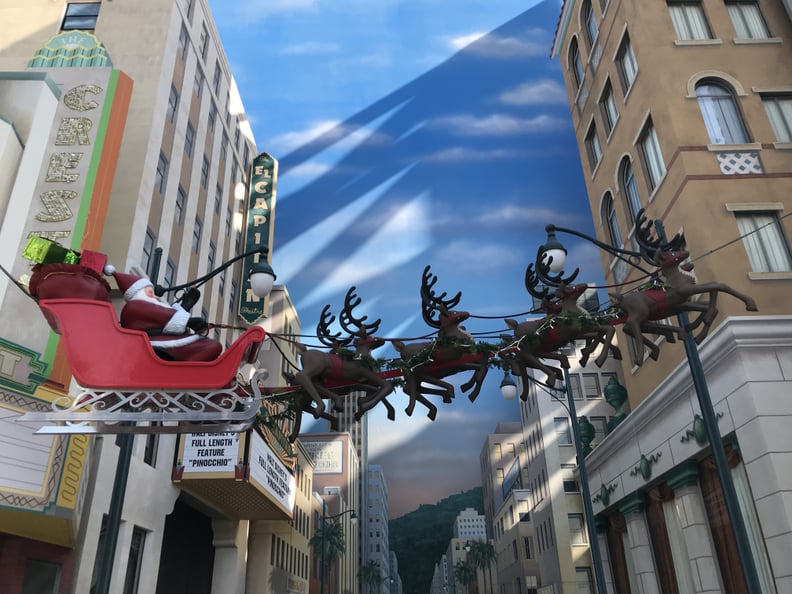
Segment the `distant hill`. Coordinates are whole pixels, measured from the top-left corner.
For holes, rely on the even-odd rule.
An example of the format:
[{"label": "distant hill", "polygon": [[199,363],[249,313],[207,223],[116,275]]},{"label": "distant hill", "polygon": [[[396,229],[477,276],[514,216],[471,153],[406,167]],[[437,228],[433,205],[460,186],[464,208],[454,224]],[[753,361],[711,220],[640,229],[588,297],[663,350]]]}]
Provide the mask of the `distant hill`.
[{"label": "distant hill", "polygon": [[450,496],[435,504],[423,504],[418,509],[403,516],[389,521],[390,550],[396,553],[404,594],[426,594],[430,589],[434,568],[445,552],[452,537],[453,524],[459,512],[467,508],[473,508],[483,515],[483,487],[477,487],[468,491]]}]

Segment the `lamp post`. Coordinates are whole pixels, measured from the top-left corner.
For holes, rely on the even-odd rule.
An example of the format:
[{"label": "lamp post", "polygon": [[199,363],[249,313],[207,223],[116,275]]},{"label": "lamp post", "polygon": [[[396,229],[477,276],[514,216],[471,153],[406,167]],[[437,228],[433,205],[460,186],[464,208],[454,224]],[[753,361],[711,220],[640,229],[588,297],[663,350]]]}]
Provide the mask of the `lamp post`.
[{"label": "lamp post", "polygon": [[[721,486],[728,516],[747,588],[748,594],[761,594],[761,588],[744,520],[739,506],[739,502],[723,444],[695,338],[689,331],[683,340],[693,383],[716,468],[717,475]],[[564,232],[585,240],[647,274],[652,274],[637,264],[643,258],[641,253],[613,247],[583,233],[570,229],[549,224],[546,228],[548,241],[540,248],[537,260],[537,270],[541,265],[558,279],[562,278],[566,251],[555,236],[555,232]],[[652,222],[663,245],[667,242],[662,221],[656,220]],[[677,315],[679,326],[685,328],[690,323],[686,311]],[[584,498],[590,504],[589,497]]]},{"label": "lamp post", "polygon": [[[107,517],[104,544],[100,553],[95,594],[109,594],[112,575],[112,568],[116,550],[134,442],[134,433],[123,433],[118,436],[119,454]],[[150,279],[153,284],[156,296],[161,296],[168,292],[197,288],[238,261],[248,256],[260,254],[266,257],[269,248],[262,247],[237,256],[197,279],[180,285],[164,288],[157,283],[162,252],[162,248],[157,247],[154,253],[150,273]],[[262,298],[270,293],[276,277],[274,272],[265,260],[255,265],[248,273],[254,293]]]},{"label": "lamp post", "polygon": [[325,575],[326,553],[326,543],[325,536],[326,534],[327,520],[335,520],[340,518],[346,514],[350,514],[350,521],[354,524],[358,518],[354,509],[346,510],[337,514],[329,516],[326,515],[326,502],[323,497],[322,499],[321,532],[321,537],[320,576],[320,594],[324,594],[325,590]]}]

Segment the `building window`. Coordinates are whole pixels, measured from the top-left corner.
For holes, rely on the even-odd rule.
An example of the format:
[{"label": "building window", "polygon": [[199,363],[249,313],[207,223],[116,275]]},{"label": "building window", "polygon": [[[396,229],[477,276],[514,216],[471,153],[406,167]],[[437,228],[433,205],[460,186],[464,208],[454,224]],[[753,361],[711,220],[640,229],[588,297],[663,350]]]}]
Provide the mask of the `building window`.
[{"label": "building window", "polygon": [[566,465],[562,464],[561,467],[562,480],[563,484],[563,489],[565,493],[578,493],[579,491],[578,481],[575,479],[574,475],[575,465]]},{"label": "building window", "polygon": [[195,138],[195,130],[189,121],[185,132],[185,140],[184,149],[188,157],[192,158]]},{"label": "building window", "polygon": [[502,456],[502,447],[500,443],[497,443],[493,445],[493,458],[496,459],[500,459]]},{"label": "building window", "polygon": [[156,467],[156,461],[158,449],[159,434],[155,433],[146,434],[146,439],[143,459],[145,463],[153,467]]},{"label": "building window", "polygon": [[231,289],[229,301],[229,307],[232,311],[236,303],[237,291],[238,289],[236,281],[232,279],[231,284]]},{"label": "building window", "polygon": [[219,279],[219,293],[221,296],[224,295],[225,283],[226,276],[226,272],[225,270],[220,274]]},{"label": "building window", "polygon": [[639,211],[642,207],[633,170],[632,164],[626,156],[621,163],[619,179],[621,186],[621,190],[624,194],[632,221],[631,222],[634,227]]},{"label": "building window", "polygon": [[145,545],[146,531],[136,525],[133,530],[128,559],[126,575],[124,582],[123,594],[137,594],[141,570],[144,546]]},{"label": "building window", "polygon": [[792,271],[792,260],[789,247],[776,213],[771,211],[757,212],[749,212],[741,211],[735,213],[736,222],[753,272],[787,272]]},{"label": "building window", "polygon": [[569,374],[569,383],[568,388],[572,393],[574,400],[582,400],[583,397],[582,394],[579,375],[575,374]]},{"label": "building window", "polygon": [[214,211],[218,216],[220,213],[222,201],[222,189],[220,185],[216,185],[216,190],[214,202]]},{"label": "building window", "polygon": [[209,249],[207,257],[207,270],[212,271],[214,268],[214,264],[216,252],[216,247],[214,243],[210,241]]},{"label": "building window", "polygon": [[59,586],[61,575],[61,564],[41,560],[27,559],[25,563],[24,573],[21,594],[57,594],[59,590]]},{"label": "building window", "polygon": [[760,10],[758,2],[754,0],[727,1],[727,8],[735,30],[738,39],[760,39],[769,38],[770,34],[765,21]]},{"label": "building window", "polygon": [[179,94],[176,88],[172,84],[169,96],[166,115],[169,121],[174,122],[176,118],[177,111],[179,99]]},{"label": "building window", "polygon": [[208,122],[208,130],[214,132],[217,113],[217,110],[213,100],[209,105]]},{"label": "building window", "polygon": [[602,150],[596,130],[596,126],[592,123],[585,137],[585,145],[590,167],[592,171],[595,170],[602,156]]},{"label": "building window", "polygon": [[731,89],[720,83],[711,80],[696,84],[696,93],[700,110],[712,144],[743,144],[749,141],[735,97]]},{"label": "building window", "polygon": [[657,187],[664,176],[666,171],[657,135],[650,117],[644,126],[639,139],[639,145],[646,169],[647,173],[649,187],[653,190]]},{"label": "building window", "polygon": [[629,35],[625,34],[616,55],[616,61],[623,93],[626,93],[632,86],[637,75],[637,63],[630,41]]},{"label": "building window", "polygon": [[568,418],[563,417],[561,418],[555,418],[554,422],[556,437],[559,445],[572,445],[572,439],[569,422]]},{"label": "building window", "polygon": [[531,536],[527,536],[523,538],[524,543],[525,559],[533,559],[533,544]]},{"label": "building window", "polygon": [[200,68],[196,68],[196,71],[194,79],[194,85],[193,89],[197,97],[201,97],[204,80],[204,76],[202,71]]},{"label": "building window", "polygon": [[155,186],[160,194],[164,194],[166,186],[168,167],[168,160],[162,152],[160,152],[157,166],[155,174]]},{"label": "building window", "polygon": [[702,5],[700,1],[680,1],[668,0],[668,7],[678,40],[702,40],[712,38]]},{"label": "building window", "polygon": [[205,25],[202,25],[199,44],[200,46],[200,52],[203,59],[206,60],[208,54],[209,42],[209,36],[208,31]]},{"label": "building window", "polygon": [[208,185],[208,181],[210,164],[208,159],[206,155],[203,156],[202,164],[200,180],[201,185],[205,190]]},{"label": "building window", "polygon": [[186,192],[183,187],[179,185],[176,198],[175,205],[174,220],[177,225],[182,225],[184,218],[184,213],[187,200],[187,196]]},{"label": "building window", "polygon": [[176,277],[176,266],[174,262],[169,258],[167,259],[163,283],[166,288],[172,286]]},{"label": "building window", "polygon": [[186,59],[186,55],[189,43],[189,34],[187,29],[184,24],[182,24],[178,41],[178,53],[182,60]]},{"label": "building window", "polygon": [[79,2],[75,3],[67,3],[66,10],[61,26],[61,31],[76,30],[92,31],[95,30],[101,4],[101,2]]},{"label": "building window", "polygon": [[239,150],[240,133],[240,129],[238,125],[237,125],[234,132],[234,145],[237,150]]},{"label": "building window", "polygon": [[607,433],[607,419],[603,416],[592,416],[588,418],[589,422],[594,426],[595,434],[593,442],[596,444],[600,444],[605,437]]},{"label": "building window", "polygon": [[217,96],[219,96],[220,92],[222,72],[219,60],[215,60],[215,67],[213,77],[213,88]]},{"label": "building window", "polygon": [[616,212],[612,196],[609,191],[603,199],[602,210],[602,218],[607,227],[609,243],[614,247],[621,248],[623,244],[620,234]]},{"label": "building window", "polygon": [[594,594],[594,588],[592,572],[591,568],[587,567],[575,567],[576,575],[577,587],[576,594]]},{"label": "building window", "polygon": [[225,161],[227,157],[228,142],[228,138],[224,133],[221,142],[220,151],[220,155],[221,161]]},{"label": "building window", "polygon": [[193,230],[192,243],[192,248],[194,252],[198,253],[200,247],[200,243],[202,234],[202,222],[201,218],[196,216],[195,222]]},{"label": "building window", "polygon": [[190,20],[192,20],[193,14],[194,12],[195,0],[186,0],[186,9],[187,15]]},{"label": "building window", "polygon": [[775,133],[778,142],[784,142],[788,143],[792,142],[792,95],[782,95],[762,95],[762,101]]},{"label": "building window", "polygon": [[590,0],[586,0],[583,5],[581,11],[582,16],[585,27],[586,35],[589,48],[593,48],[598,36],[598,29],[595,16],[592,5]]},{"label": "building window", "polygon": [[571,513],[573,514],[568,514],[568,519],[570,539],[570,543],[573,545],[584,545],[588,543],[587,539],[584,524],[583,514]]},{"label": "building window", "polygon": [[585,373],[583,376],[583,387],[586,398],[600,398],[602,394],[600,390],[599,376],[595,373]]},{"label": "building window", "polygon": [[573,38],[569,50],[569,67],[572,72],[576,86],[579,89],[582,84],[584,76],[584,72],[583,65],[579,50],[577,38]]},{"label": "building window", "polygon": [[147,273],[151,271],[149,269],[152,256],[154,252],[156,242],[156,238],[151,229],[147,227],[143,248],[142,262]]},{"label": "building window", "polygon": [[599,103],[605,130],[606,136],[609,136],[615,125],[618,119],[619,115],[615,100],[611,83],[609,80],[606,84],[600,99]]}]

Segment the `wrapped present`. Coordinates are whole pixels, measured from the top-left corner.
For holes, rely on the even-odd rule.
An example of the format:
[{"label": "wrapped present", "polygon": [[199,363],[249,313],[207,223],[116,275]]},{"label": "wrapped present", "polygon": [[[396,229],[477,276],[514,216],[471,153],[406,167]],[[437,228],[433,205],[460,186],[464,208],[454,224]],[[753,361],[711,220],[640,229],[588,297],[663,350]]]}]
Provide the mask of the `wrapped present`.
[{"label": "wrapped present", "polygon": [[106,264],[107,264],[107,256],[102,253],[84,249],[81,253],[79,263],[83,266],[95,271],[97,274],[102,275]]},{"label": "wrapped present", "polygon": [[76,264],[80,262],[80,255],[79,253],[51,240],[35,235],[31,235],[22,254],[23,257],[37,264],[53,264],[57,263]]}]

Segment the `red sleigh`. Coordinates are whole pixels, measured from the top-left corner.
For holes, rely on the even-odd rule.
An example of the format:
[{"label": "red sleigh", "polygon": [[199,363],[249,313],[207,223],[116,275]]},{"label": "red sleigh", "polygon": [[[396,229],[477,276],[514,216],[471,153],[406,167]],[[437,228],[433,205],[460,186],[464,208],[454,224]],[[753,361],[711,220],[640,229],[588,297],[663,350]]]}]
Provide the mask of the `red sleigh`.
[{"label": "red sleigh", "polygon": [[[69,396],[53,403],[53,412],[26,414],[23,421],[65,421],[66,425],[42,428],[41,433],[53,433],[183,432],[193,430],[202,431],[243,431],[251,425],[261,404],[257,378],[243,391],[235,378],[241,364],[255,362],[260,347],[267,335],[263,328],[256,326],[249,328],[216,360],[205,362],[164,360],[156,354],[145,332],[120,327],[112,302],[91,299],[64,298],[39,300],[39,307],[53,330],[62,337],[73,376],[81,389],[76,398]],[[151,423],[145,429],[133,426],[140,422]]]}]

